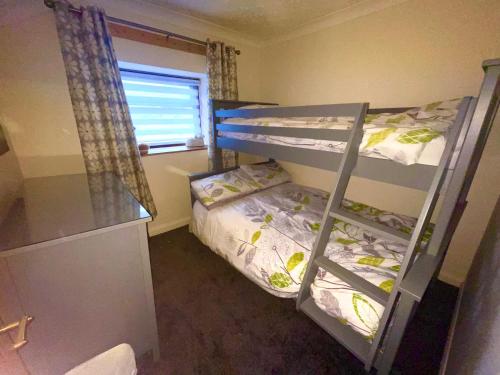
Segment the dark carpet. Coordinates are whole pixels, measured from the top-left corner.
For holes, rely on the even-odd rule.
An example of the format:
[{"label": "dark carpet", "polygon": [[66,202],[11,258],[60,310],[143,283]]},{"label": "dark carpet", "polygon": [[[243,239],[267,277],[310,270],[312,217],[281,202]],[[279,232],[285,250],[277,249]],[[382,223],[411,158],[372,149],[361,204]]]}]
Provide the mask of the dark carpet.
[{"label": "dark carpet", "polygon": [[[160,341],[161,360],[154,364],[149,354],[138,360],[139,374],[364,374],[362,363],[302,313],[295,311],[294,300],[278,298],[259,288],[200,242],[185,227],[150,238],[151,262]],[[437,374],[457,293],[456,288],[436,280],[430,287],[407,331],[393,368],[394,374]]]}]

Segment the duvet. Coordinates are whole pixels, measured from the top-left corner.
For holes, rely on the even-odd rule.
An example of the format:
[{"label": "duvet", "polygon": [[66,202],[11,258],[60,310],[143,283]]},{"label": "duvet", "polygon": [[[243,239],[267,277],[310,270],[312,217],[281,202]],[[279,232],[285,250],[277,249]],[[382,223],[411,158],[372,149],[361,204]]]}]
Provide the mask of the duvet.
[{"label": "duvet", "polygon": [[[291,183],[285,183],[231,202],[219,207],[208,210],[197,201],[194,206],[191,230],[201,241],[239,270],[247,277],[268,292],[280,297],[296,297],[300,287],[328,197],[327,192]],[[391,291],[406,249],[403,245],[380,238],[355,226],[336,220],[325,255],[329,258],[388,292]],[[320,269],[311,288],[312,297],[318,306],[327,313],[371,340],[378,328],[378,323],[384,307],[324,270]],[[344,208],[364,217],[405,232],[411,232],[416,220],[410,217],[388,212],[356,202],[344,200]],[[428,229],[425,241],[431,235]]]}]

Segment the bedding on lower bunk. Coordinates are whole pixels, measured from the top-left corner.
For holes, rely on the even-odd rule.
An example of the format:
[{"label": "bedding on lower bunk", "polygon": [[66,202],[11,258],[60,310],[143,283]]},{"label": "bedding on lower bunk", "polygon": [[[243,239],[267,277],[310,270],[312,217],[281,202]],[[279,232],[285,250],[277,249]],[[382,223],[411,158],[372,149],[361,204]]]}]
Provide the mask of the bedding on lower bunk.
[{"label": "bedding on lower bunk", "polygon": [[[301,283],[315,238],[319,230],[320,222],[328,197],[327,192],[291,183],[285,183],[208,210],[198,201],[194,204],[191,230],[202,242],[238,269],[251,280],[269,292],[280,297],[296,297]],[[406,250],[403,245],[385,240],[342,221],[337,221],[325,253],[329,258],[381,288],[390,292]],[[317,305],[330,315],[338,319],[369,339],[375,334],[384,307],[327,272],[320,269],[312,287],[312,295]],[[359,203],[346,200],[342,203],[347,210],[405,232],[410,232],[416,221],[414,218],[384,211]]]},{"label": "bedding on lower bunk", "polygon": [[[447,129],[452,125],[457,113],[461,99],[436,102],[395,114],[387,113],[366,115],[363,139],[359,149],[360,155],[371,157],[388,159],[407,165],[418,163],[430,165],[438,165],[446,140]],[[353,119],[348,117],[328,117],[278,118],[268,117],[266,118],[228,118],[221,122],[228,124],[278,127],[290,127],[334,129],[349,129],[353,123]],[[346,143],[323,140],[231,132],[221,132],[220,136],[263,143],[343,153]]]}]

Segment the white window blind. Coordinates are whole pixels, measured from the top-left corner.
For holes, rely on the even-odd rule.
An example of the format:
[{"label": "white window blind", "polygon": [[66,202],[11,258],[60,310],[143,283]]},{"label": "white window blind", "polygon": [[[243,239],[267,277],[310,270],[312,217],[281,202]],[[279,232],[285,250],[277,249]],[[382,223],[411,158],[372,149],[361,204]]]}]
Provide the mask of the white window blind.
[{"label": "white window blind", "polygon": [[187,139],[201,133],[200,124],[199,80],[190,78],[177,77],[154,73],[140,72],[121,69],[121,76],[138,143],[145,143],[153,147],[184,144]]}]

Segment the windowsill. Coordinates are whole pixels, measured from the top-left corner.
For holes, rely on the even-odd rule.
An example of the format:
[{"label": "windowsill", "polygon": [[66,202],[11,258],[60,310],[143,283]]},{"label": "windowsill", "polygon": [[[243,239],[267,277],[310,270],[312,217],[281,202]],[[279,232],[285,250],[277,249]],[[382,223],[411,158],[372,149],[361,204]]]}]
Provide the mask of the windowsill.
[{"label": "windowsill", "polygon": [[148,154],[142,155],[141,156],[143,157],[159,155],[164,154],[175,153],[186,152],[195,151],[206,150],[207,148],[206,146],[198,147],[188,147],[184,145],[180,146],[170,146],[162,147],[150,148]]}]

